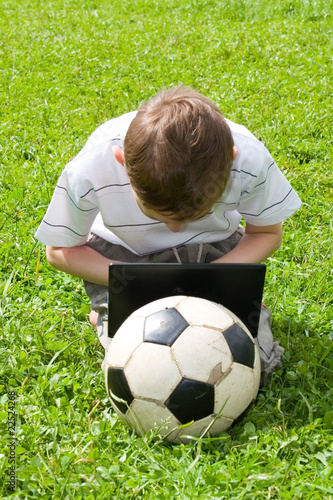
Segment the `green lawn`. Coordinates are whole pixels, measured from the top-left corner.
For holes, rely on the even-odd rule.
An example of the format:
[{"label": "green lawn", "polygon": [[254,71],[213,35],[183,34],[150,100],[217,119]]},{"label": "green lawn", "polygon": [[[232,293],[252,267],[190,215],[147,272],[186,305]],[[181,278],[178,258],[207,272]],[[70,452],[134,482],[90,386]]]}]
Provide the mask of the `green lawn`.
[{"label": "green lawn", "polygon": [[[330,0],[237,0],[179,0],[159,1],[55,0],[51,2],[2,0],[0,12],[1,205],[0,368],[0,498],[89,499],[299,499],[333,499],[333,434],[332,178],[333,70],[332,66],[333,4]],[[274,374],[268,387],[260,391],[257,401],[243,420],[216,439],[208,438],[177,446],[164,443],[157,434],[138,438],[113,414],[105,394],[101,348],[88,321],[89,304],[80,281],[57,272],[46,263],[42,246],[32,237],[47,207],[60,171],[98,125],[112,117],[134,109],[158,91],[181,82],[194,87],[218,103],[227,118],[245,125],[264,142],[304,202],[302,207],[285,225],[284,245],[267,262],[267,276],[264,300],[274,315],[274,333],[286,350],[283,369]],[[14,493],[9,487],[11,478],[15,478]],[[12,410],[16,411],[16,421],[11,420]]]}]

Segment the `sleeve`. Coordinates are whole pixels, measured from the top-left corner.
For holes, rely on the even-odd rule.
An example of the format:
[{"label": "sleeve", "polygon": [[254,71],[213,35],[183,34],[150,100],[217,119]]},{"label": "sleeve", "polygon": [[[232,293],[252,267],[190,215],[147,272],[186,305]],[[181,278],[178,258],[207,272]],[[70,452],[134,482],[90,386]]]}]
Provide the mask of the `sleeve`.
[{"label": "sleeve", "polygon": [[272,157],[265,147],[260,167],[250,171],[244,165],[243,173],[244,183],[243,183],[241,195],[237,210],[248,223],[259,226],[271,225],[282,222],[292,215],[301,205],[301,201],[297,194],[280,170]]},{"label": "sleeve", "polygon": [[35,234],[36,239],[46,245],[62,247],[69,247],[83,245],[88,239],[91,227],[99,211],[96,203],[92,200],[87,199],[86,193],[93,189],[89,182],[81,179],[68,168],[65,168],[61,175],[46,213],[42,221]]}]

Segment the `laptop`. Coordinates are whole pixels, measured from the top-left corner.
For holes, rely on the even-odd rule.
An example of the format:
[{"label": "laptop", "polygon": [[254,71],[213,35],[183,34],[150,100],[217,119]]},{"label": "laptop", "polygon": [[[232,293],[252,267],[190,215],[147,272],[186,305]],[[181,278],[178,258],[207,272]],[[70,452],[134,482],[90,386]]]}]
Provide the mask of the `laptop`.
[{"label": "laptop", "polygon": [[144,305],[161,298],[169,296],[180,295],[199,297],[221,304],[238,316],[248,328],[253,337],[257,336],[264,284],[266,268],[265,264],[208,264],[150,263],[118,263],[109,265],[108,334],[111,338],[131,313]]}]

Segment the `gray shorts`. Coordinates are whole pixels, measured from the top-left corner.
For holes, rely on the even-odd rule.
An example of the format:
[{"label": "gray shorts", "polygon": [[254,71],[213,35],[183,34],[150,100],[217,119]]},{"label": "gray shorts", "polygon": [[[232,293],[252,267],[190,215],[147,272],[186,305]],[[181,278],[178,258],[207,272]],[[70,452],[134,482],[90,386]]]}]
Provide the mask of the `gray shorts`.
[{"label": "gray shorts", "polygon": [[[140,256],[133,253],[121,246],[110,243],[96,235],[92,235],[86,245],[110,259],[125,262],[133,262],[152,263],[156,262],[165,263],[179,262],[180,263],[208,263],[217,259],[230,251],[235,247],[242,237],[244,232],[243,228],[239,227],[237,231],[228,238],[219,242],[200,244],[186,245],[156,253]],[[281,366],[281,357],[284,350],[273,338],[271,326],[271,315],[268,309],[264,306],[262,306],[259,323],[258,335],[255,340],[259,349],[261,361],[261,385],[267,384],[269,375],[277,366]],[[84,284],[87,294],[91,301],[91,308],[98,313],[97,334],[102,345],[107,352],[112,339],[108,337],[107,321],[108,319],[108,306],[107,304],[108,288],[104,286],[85,281]]]}]

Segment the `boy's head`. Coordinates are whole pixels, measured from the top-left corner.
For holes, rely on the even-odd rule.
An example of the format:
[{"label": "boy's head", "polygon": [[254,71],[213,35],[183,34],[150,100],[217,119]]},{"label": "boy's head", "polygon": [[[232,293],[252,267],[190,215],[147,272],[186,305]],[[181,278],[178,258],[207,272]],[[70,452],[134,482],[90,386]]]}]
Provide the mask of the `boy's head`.
[{"label": "boy's head", "polygon": [[178,221],[190,221],[205,215],[219,198],[225,189],[234,157],[233,141],[230,129],[219,109],[206,97],[187,87],[181,86],[160,93],[142,106],[131,123],[125,138],[124,147],[125,166],[133,189],[142,208],[161,214]]}]

